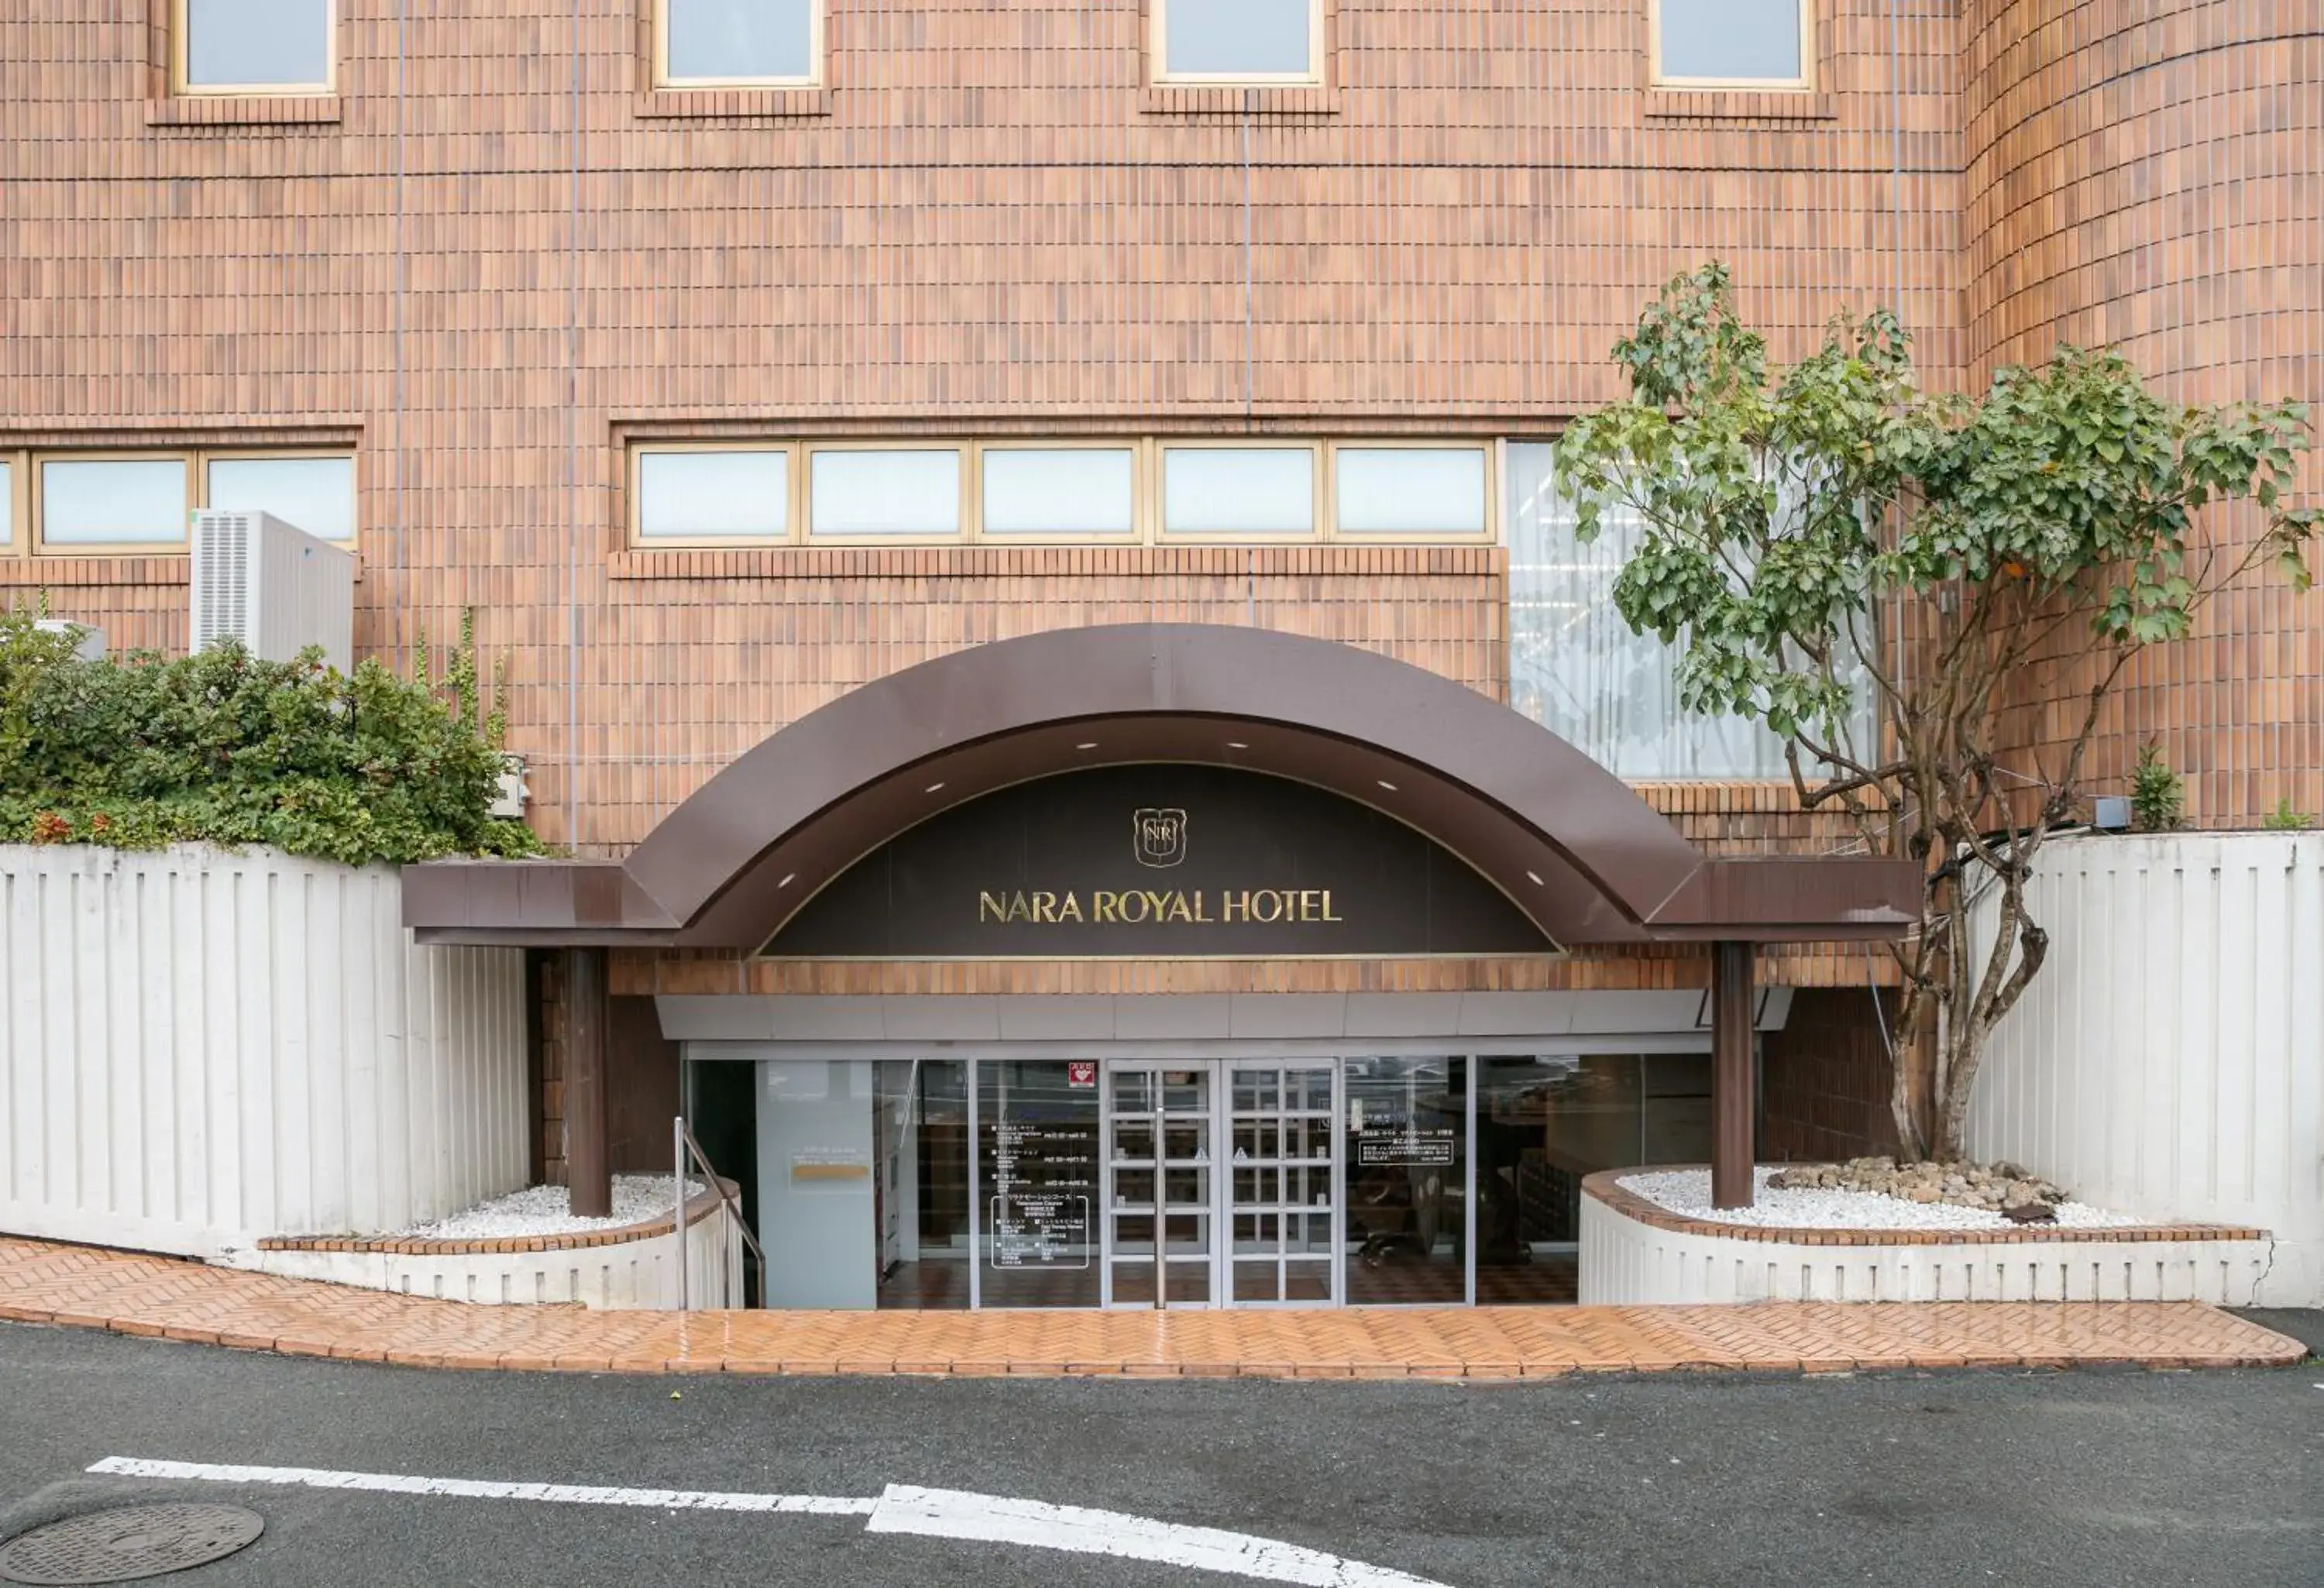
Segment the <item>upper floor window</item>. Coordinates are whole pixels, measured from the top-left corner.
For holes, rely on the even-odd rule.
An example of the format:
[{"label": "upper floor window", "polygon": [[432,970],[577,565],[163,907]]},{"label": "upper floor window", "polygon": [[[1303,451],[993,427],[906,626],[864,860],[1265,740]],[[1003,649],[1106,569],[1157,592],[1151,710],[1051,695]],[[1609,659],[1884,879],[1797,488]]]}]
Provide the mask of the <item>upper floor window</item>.
[{"label": "upper floor window", "polygon": [[1157,82],[1299,84],[1321,82],[1323,32],[1321,0],[1151,0],[1155,76]]},{"label": "upper floor window", "polygon": [[[1681,705],[1678,647],[1632,630],[1613,602],[1614,581],[1643,540],[1643,526],[1634,514],[1609,512],[1595,540],[1581,542],[1572,503],[1558,493],[1546,443],[1512,442],[1506,448],[1510,613],[1511,705],[1581,749],[1618,776],[1630,780],[1788,780],[1785,741],[1755,720],[1693,713]],[[1860,678],[1851,682],[1859,705],[1845,735],[1857,752],[1868,754],[1877,743],[1871,686]]]},{"label": "upper floor window", "polygon": [[1812,87],[1814,0],[1651,0],[1655,82],[1661,86],[1735,88],[1752,89],[1802,89]]},{"label": "upper floor window", "polygon": [[354,457],[349,451],[180,450],[0,452],[0,557],[51,555],[90,556],[181,551],[188,547],[190,512],[203,507],[267,512],[320,539],[351,543],[356,530]]},{"label": "upper floor window", "polygon": [[335,86],[335,14],[337,0],[174,0],[173,52],[177,91],[190,94],[329,94]]},{"label": "upper floor window", "polygon": [[1494,536],[1494,447],[1477,439],[1016,436],[959,439],[657,441],[633,445],[630,460],[630,542],[642,548],[838,543],[1061,543],[1490,541]]},{"label": "upper floor window", "polygon": [[656,8],[655,78],[662,87],[752,85],[813,86],[821,80],[823,0],[659,0]]}]

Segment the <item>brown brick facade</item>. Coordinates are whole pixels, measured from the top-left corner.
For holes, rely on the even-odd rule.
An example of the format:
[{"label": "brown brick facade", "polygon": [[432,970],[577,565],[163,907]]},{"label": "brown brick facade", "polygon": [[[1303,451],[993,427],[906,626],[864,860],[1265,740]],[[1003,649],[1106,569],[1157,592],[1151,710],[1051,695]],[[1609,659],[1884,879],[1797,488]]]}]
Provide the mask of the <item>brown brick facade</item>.
[{"label": "brown brick facade", "polygon": [[[1960,386],[2061,336],[2116,339],[2185,398],[2324,393],[2324,0],[1822,0],[1815,92],[1799,96],[1655,92],[1646,85],[1646,0],[1334,0],[1323,87],[1293,91],[1148,88],[1138,0],[829,0],[826,88],[771,93],[651,91],[643,73],[649,0],[515,0],[448,6],[340,0],[338,97],[290,104],[167,99],[167,0],[21,6],[0,27],[20,89],[0,99],[0,446],[354,442],[359,464],[358,650],[398,661],[473,605],[484,648],[511,660],[512,747],[529,758],[539,827],[582,854],[618,854],[738,752],[841,692],[929,656],[1035,628],[1153,618],[1256,624],[1341,640],[1414,660],[1495,697],[1508,693],[1507,557],[1495,548],[1192,547],[634,551],[625,546],[622,446],[633,437],[1144,431],[1538,435],[1620,389],[1606,352],[1659,282],[1715,254],[1734,265],[1747,314],[1795,356],[1833,311],[1889,300],[1916,329],[1931,383]],[[2116,706],[2103,777],[2147,734],[2167,734],[2204,820],[2248,824],[2279,798],[2324,808],[2324,619],[2271,594],[2223,602],[2200,640],[2153,657]],[[743,978],[755,987],[1198,986],[1694,984],[1697,959],[1535,965],[978,967],[623,966],[619,991]],[[0,579],[136,647],[185,643],[183,558],[0,561]],[[1841,846],[1778,787],[1650,789],[1686,835],[1718,849]],[[1861,956],[1797,952],[1765,970],[1797,985],[1856,985]]]},{"label": "brown brick facade", "polygon": [[1784,1029],[1762,1036],[1758,1155],[1763,1161],[1823,1161],[1894,1152],[1897,1144],[1890,1103],[1891,1064],[1880,1021],[1884,1011],[1893,1038],[1897,1012],[1895,994],[1884,992],[1885,1010],[1874,1010],[1868,974],[1883,955],[1859,958],[1858,981],[1854,986],[1804,987],[1794,993]]}]

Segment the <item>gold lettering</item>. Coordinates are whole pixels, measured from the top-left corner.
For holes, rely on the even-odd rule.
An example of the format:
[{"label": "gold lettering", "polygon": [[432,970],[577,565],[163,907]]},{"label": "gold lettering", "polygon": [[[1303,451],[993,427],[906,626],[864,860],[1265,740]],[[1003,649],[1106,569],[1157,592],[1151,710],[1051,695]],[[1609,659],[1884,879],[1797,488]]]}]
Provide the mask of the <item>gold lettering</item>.
[{"label": "gold lettering", "polygon": [[1196,891],[1193,896],[1193,918],[1195,922],[1203,924],[1212,924],[1213,919],[1207,912],[1205,894],[1201,891]]},{"label": "gold lettering", "polygon": [[1194,918],[1186,896],[1183,891],[1174,891],[1169,895],[1170,906],[1168,919],[1173,922],[1194,923]]},{"label": "gold lettering", "polygon": [[1239,893],[1231,891],[1222,894],[1222,919],[1224,923],[1231,924],[1248,919],[1250,898],[1248,890]]},{"label": "gold lettering", "polygon": [[1322,893],[1323,913],[1322,919],[1327,922],[1339,922],[1342,919],[1333,912],[1331,890],[1323,890]]},{"label": "gold lettering", "polygon": [[1158,924],[1167,920],[1167,906],[1169,895],[1159,891],[1147,891],[1144,895],[1148,906],[1151,919]]},{"label": "gold lettering", "polygon": [[1272,890],[1256,891],[1250,897],[1250,919],[1256,922],[1270,924],[1282,919],[1286,897],[1282,892]]},{"label": "gold lettering", "polygon": [[1302,890],[1298,895],[1299,909],[1298,919],[1304,922],[1313,922],[1320,919],[1321,894],[1318,890]]},{"label": "gold lettering", "polygon": [[1119,919],[1120,895],[1109,891],[1096,891],[1093,897],[1093,922],[1098,924],[1116,923]]},{"label": "gold lettering", "polygon": [[1009,909],[1006,919],[1010,921],[1030,921],[1032,918],[1028,906],[1027,895],[1021,890],[1010,896]]},{"label": "gold lettering", "polygon": [[1084,913],[1075,893],[1069,891],[1064,895],[1056,919],[1061,922],[1069,921],[1078,923],[1084,920]]},{"label": "gold lettering", "polygon": [[1036,891],[1031,898],[1032,913],[1031,918],[1035,923],[1054,924],[1056,919],[1056,895],[1047,891]]},{"label": "gold lettering", "polygon": [[1152,895],[1135,891],[1125,891],[1119,898],[1120,919],[1122,922],[1132,924],[1143,923],[1148,918]]},{"label": "gold lettering", "polygon": [[979,900],[979,923],[1005,920],[1007,914],[1004,902],[991,893],[980,891]]}]

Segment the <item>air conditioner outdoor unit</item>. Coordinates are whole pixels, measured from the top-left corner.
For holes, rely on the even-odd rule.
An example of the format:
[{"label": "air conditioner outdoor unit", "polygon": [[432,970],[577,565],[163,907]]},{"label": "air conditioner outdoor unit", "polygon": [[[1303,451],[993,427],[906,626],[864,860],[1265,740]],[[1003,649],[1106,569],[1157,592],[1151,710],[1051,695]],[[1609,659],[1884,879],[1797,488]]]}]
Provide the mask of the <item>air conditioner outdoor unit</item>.
[{"label": "air conditioner outdoor unit", "polygon": [[198,652],[221,639],[238,639],[254,657],[272,661],[289,661],[308,646],[320,646],[327,663],[345,673],[352,667],[353,555],[263,512],[204,510],[193,514],[191,543],[191,649]]},{"label": "air conditioner outdoor unit", "polygon": [[65,619],[44,618],[34,621],[33,627],[39,632],[70,635],[75,641],[74,655],[80,660],[100,660],[106,655],[106,637],[105,629]]}]

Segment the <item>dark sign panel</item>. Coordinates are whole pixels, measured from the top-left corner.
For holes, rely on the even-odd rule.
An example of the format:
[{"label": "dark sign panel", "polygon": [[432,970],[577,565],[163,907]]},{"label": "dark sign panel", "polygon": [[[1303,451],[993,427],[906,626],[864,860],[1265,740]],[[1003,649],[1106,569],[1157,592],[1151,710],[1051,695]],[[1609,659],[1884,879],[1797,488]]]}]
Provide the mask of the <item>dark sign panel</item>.
[{"label": "dark sign panel", "polygon": [[963,805],[916,826],[865,857],[812,900],[762,952],[779,957],[1147,957],[1489,955],[1551,952],[1552,946],[1505,896],[1455,856],[1380,811],[1298,783],[1226,768],[1157,764],[1099,769],[1025,783]]}]

